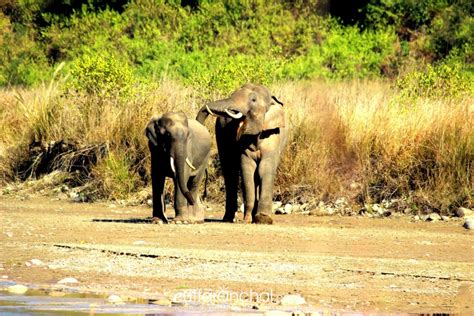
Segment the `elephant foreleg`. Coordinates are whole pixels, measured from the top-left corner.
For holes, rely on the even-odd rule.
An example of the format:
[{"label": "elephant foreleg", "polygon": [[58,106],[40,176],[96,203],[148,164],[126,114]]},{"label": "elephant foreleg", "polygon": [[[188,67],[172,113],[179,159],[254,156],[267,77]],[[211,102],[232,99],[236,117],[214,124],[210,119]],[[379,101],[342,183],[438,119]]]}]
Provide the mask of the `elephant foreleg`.
[{"label": "elephant foreleg", "polygon": [[276,171],[276,162],[272,159],[262,159],[259,165],[258,170],[258,176],[260,180],[259,200],[257,210],[253,220],[254,223],[270,224],[274,223],[271,217],[272,210],[272,206],[273,190],[274,182]]},{"label": "elephant foreleg", "polygon": [[256,189],[255,174],[257,166],[256,162],[252,159],[245,155],[242,155],[241,160],[242,180],[242,184],[244,204],[244,220],[247,224],[252,222],[252,214],[254,209],[256,205]]},{"label": "elephant foreleg", "polygon": [[174,221],[182,221],[189,220],[188,207],[186,198],[180,189],[176,179],[176,176],[174,179],[174,202],[175,216]]},{"label": "elephant foreleg", "polygon": [[164,223],[168,223],[168,220],[165,214],[164,191],[165,178],[165,174],[158,169],[160,164],[158,160],[152,152],[151,172],[152,182],[152,192],[153,210],[152,215],[154,219],[159,219]]},{"label": "elephant foreleg", "polygon": [[196,202],[196,204],[189,207],[192,207],[192,211],[191,215],[193,218],[193,222],[198,223],[203,223],[204,221],[204,211],[202,203],[199,196],[199,187],[204,175],[205,171],[205,170],[201,172],[200,172],[194,177],[192,179],[190,191],[193,197]]}]

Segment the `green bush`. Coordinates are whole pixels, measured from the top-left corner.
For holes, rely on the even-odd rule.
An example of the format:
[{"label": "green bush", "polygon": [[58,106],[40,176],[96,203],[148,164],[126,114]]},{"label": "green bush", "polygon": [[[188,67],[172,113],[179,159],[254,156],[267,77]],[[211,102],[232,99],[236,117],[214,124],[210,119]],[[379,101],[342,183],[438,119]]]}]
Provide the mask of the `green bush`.
[{"label": "green bush", "polygon": [[74,61],[70,71],[71,77],[70,88],[76,89],[79,92],[95,95],[101,97],[121,97],[128,96],[130,93],[135,81],[131,68],[125,63],[118,60],[114,55],[104,53],[100,54],[86,54]]},{"label": "green bush", "polygon": [[434,66],[428,64],[426,69],[412,71],[398,78],[395,83],[397,88],[401,90],[401,96],[409,99],[421,97],[440,98],[456,98],[474,94],[474,88],[473,83],[474,77],[467,72],[463,71],[463,66],[458,62],[454,61],[452,62],[444,62]]},{"label": "green bush", "polygon": [[330,28],[323,42],[319,45],[313,47],[307,55],[297,57],[292,61],[287,64],[283,71],[283,77],[291,79],[308,79],[318,77],[329,78],[333,79],[338,78],[355,78],[376,77],[381,74],[381,68],[392,58],[396,55],[395,42],[396,40],[395,35],[391,30],[381,31],[372,31],[368,30],[360,32],[357,27],[342,27],[334,23]]}]

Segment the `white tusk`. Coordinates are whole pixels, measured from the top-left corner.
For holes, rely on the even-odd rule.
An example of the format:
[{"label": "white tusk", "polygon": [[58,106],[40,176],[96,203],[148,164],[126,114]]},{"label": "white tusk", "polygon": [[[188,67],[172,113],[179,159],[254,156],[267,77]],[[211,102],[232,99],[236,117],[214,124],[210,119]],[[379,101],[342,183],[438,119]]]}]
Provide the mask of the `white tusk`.
[{"label": "white tusk", "polygon": [[186,158],[186,162],[188,165],[192,170],[196,170],[196,169],[192,164],[188,158]]},{"label": "white tusk", "polygon": [[236,114],[235,114],[230,111],[226,109],[225,108],[225,112],[231,117],[235,119],[239,119],[243,116],[241,112],[239,112]]},{"label": "white tusk", "polygon": [[216,114],[212,112],[208,106],[207,104],[206,107],[206,108],[210,115],[215,116],[216,116]]},{"label": "white tusk", "polygon": [[174,175],[175,173],[176,175],[176,171],[173,157],[170,156],[170,163],[171,169]]}]

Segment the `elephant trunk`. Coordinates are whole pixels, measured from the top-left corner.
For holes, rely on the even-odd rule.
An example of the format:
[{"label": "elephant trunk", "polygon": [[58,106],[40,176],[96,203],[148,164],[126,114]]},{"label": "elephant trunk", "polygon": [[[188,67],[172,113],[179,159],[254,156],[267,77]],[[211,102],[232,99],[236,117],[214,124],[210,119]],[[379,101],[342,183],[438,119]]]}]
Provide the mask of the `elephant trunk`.
[{"label": "elephant trunk", "polygon": [[243,115],[240,110],[236,108],[234,102],[230,98],[221,100],[211,102],[203,107],[202,107],[196,118],[200,123],[203,123],[209,114],[211,115],[229,117],[235,119],[240,119]]},{"label": "elephant trunk", "polygon": [[177,180],[179,188],[187,200],[190,205],[194,205],[195,202],[191,194],[188,189],[187,184],[187,177],[185,176],[186,170],[186,147],[184,142],[177,141],[174,145],[174,156],[176,175]]}]

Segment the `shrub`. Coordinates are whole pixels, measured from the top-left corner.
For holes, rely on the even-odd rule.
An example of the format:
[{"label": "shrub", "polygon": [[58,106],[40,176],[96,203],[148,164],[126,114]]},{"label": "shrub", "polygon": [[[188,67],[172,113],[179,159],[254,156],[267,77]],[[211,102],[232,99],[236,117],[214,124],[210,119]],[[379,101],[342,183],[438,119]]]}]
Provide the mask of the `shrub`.
[{"label": "shrub", "polygon": [[99,54],[86,54],[74,61],[71,68],[71,80],[70,87],[80,92],[101,97],[121,97],[129,95],[134,84],[134,78],[130,67],[125,63],[120,62],[114,55],[104,53]]},{"label": "shrub", "polygon": [[463,70],[463,66],[458,62],[454,61],[452,62],[444,62],[434,66],[428,64],[424,70],[417,70],[409,72],[399,77],[396,81],[396,87],[401,90],[401,96],[410,100],[414,98],[422,97],[439,98],[457,98],[474,94],[474,88],[472,84],[474,77]]}]

